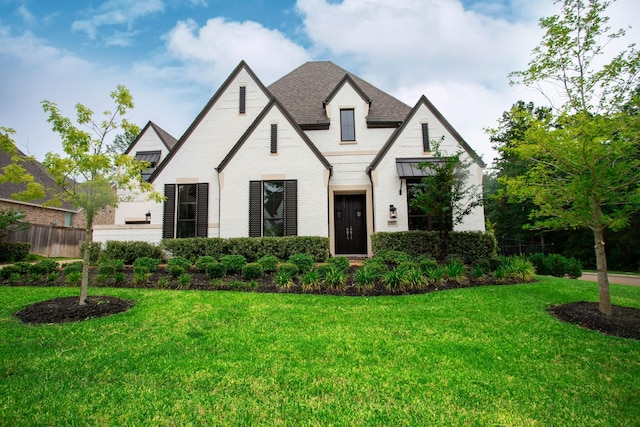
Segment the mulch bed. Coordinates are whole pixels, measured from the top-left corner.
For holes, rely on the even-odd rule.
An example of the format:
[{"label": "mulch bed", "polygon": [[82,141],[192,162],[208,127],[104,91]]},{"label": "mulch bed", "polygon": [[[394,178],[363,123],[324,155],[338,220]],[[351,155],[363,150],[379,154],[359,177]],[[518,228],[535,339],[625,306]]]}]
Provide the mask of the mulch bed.
[{"label": "mulch bed", "polygon": [[587,329],[599,331],[607,335],[640,340],[640,309],[628,307],[617,306],[613,306],[613,312],[612,316],[607,316],[599,311],[599,304],[596,302],[587,302],[582,301],[554,306],[549,308],[548,312],[560,320],[574,324]]},{"label": "mulch bed", "polygon": [[85,305],[79,305],[79,296],[74,297],[63,297],[37,303],[27,307],[14,315],[27,324],[44,324],[61,323],[79,321],[110,315],[126,311],[135,304],[135,302],[114,297],[102,296],[88,296]]}]

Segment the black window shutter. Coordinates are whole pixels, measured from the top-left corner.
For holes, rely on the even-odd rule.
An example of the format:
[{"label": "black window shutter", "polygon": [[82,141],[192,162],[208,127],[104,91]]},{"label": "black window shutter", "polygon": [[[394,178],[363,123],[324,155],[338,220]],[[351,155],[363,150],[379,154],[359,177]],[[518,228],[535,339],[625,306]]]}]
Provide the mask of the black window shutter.
[{"label": "black window shutter", "polygon": [[249,196],[249,237],[261,237],[262,233],[262,181],[250,181]]},{"label": "black window shutter", "polygon": [[277,153],[277,124],[271,124],[271,153]]},{"label": "black window shutter", "polygon": [[208,189],[209,183],[199,183],[196,187],[196,237],[208,237]]},{"label": "black window shutter", "polygon": [[163,226],[162,239],[170,239],[175,237],[175,210],[176,184],[165,184],[164,189],[165,200],[163,210]]},{"label": "black window shutter", "polygon": [[423,151],[427,152],[430,151],[429,131],[428,124],[429,123],[422,123],[422,131],[423,147]]},{"label": "black window shutter", "polygon": [[297,215],[297,180],[286,180],[284,183],[284,236],[296,236],[298,233],[297,224],[298,226]]},{"label": "black window shutter", "polygon": [[240,89],[239,96],[239,113],[244,114],[246,111],[246,86],[242,86],[238,89]]}]

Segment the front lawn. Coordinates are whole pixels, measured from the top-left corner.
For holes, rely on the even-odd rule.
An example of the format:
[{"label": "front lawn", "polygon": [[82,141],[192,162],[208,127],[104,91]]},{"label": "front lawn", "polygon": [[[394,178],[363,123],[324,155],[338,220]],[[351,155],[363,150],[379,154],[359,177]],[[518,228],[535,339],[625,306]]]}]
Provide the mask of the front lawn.
[{"label": "front lawn", "polygon": [[[546,313],[547,306],[581,300],[597,301],[597,284],[542,276],[537,283],[507,286],[489,286],[405,296],[373,297],[91,288],[89,293],[136,300],[136,305],[125,313],[74,323],[34,326],[24,325],[12,314],[35,302],[78,294],[78,289],[54,287],[1,287],[0,296],[0,425],[452,425],[637,425],[640,412],[640,341],[611,337],[559,321]],[[640,308],[640,287],[611,285],[614,304]]]}]

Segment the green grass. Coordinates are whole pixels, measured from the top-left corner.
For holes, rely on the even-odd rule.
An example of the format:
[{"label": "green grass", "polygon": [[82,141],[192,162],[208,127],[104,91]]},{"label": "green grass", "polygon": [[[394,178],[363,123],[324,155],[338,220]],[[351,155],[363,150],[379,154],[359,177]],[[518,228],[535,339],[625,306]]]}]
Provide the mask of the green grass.
[{"label": "green grass", "polygon": [[[11,315],[26,305],[60,296],[77,295],[73,288],[0,287],[0,425],[295,425],[510,425],[638,425],[640,410],[640,341],[610,337],[557,321],[544,312],[548,305],[597,298],[596,283],[544,277],[536,284],[482,287],[410,296],[363,298],[305,295],[92,288],[91,293],[138,300],[129,312],[73,324],[26,326]],[[640,307],[640,287],[611,285],[614,304]]]}]

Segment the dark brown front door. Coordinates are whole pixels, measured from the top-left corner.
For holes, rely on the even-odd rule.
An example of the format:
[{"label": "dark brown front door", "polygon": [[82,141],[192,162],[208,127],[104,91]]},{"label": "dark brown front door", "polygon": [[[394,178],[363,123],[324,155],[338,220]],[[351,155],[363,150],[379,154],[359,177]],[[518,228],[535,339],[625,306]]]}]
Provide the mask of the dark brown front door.
[{"label": "dark brown front door", "polygon": [[335,248],[335,253],[344,255],[351,254],[357,255],[367,253],[366,210],[365,195],[335,195],[334,200]]}]

